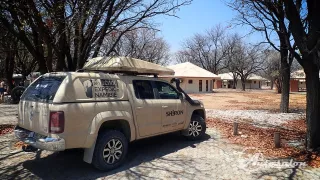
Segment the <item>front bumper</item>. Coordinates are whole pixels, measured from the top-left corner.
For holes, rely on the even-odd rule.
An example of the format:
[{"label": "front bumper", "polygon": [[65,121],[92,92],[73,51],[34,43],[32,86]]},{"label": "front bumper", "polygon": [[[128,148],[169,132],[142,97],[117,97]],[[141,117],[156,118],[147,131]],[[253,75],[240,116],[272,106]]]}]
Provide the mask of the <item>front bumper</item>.
[{"label": "front bumper", "polygon": [[16,138],[36,148],[44,150],[53,151],[61,151],[65,150],[65,140],[61,138],[57,138],[49,137],[42,136],[36,133],[22,128],[18,126],[17,125],[14,131]]}]

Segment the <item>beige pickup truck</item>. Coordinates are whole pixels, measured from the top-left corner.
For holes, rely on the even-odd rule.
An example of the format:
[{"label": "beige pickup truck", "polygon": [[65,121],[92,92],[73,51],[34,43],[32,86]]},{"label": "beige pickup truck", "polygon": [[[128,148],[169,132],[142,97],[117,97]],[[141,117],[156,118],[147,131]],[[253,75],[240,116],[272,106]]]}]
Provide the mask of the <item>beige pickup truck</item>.
[{"label": "beige pickup truck", "polygon": [[128,149],[128,143],[136,140],[172,132],[179,131],[189,139],[193,140],[201,138],[205,134],[206,128],[204,107],[202,103],[192,99],[180,89],[178,80],[176,80],[177,88],[168,82],[154,77],[127,75],[121,75],[98,72],[70,72],[66,73],[49,73],[41,76],[28,87],[22,96],[19,104],[18,123],[15,129],[15,136],[35,148],[52,151],[61,151],[74,148],[84,148],[84,161],[92,164],[100,170],[110,170],[116,168],[124,162]]}]

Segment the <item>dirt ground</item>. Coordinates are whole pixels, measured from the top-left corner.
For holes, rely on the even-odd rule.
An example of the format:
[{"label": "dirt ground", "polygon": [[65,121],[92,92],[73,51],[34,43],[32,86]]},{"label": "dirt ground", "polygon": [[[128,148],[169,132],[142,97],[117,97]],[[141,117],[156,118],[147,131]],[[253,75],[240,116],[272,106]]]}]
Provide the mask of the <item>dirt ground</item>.
[{"label": "dirt ground", "polygon": [[220,133],[213,129],[208,129],[205,138],[199,141],[186,141],[185,138],[176,133],[159,136],[138,141],[130,144],[127,159],[124,165],[110,172],[102,172],[95,169],[89,164],[82,161],[82,155],[83,151],[78,149],[61,152],[38,151],[37,153],[27,153],[19,151],[11,151],[8,149],[9,139],[0,138],[0,179],[76,179],[120,179],[164,180],[173,179],[221,179],[225,180],[282,179],[290,179],[289,177],[295,177],[291,179],[307,179],[314,180],[320,178],[320,170],[307,168],[274,168],[272,169],[250,163],[251,159],[244,154],[244,148],[227,142],[221,137]]},{"label": "dirt ground", "polygon": [[[280,101],[281,95],[276,93],[275,91],[267,90],[248,90],[244,92],[239,90],[227,89],[215,89],[214,93],[196,94],[191,94],[191,97],[201,100],[204,104],[206,109],[232,110],[267,110],[278,111],[280,107]],[[305,112],[306,104],[306,93],[290,93],[290,105],[289,107],[291,111],[301,110]]]},{"label": "dirt ground", "polygon": [[[104,172],[98,171],[88,164],[82,161],[82,150],[71,150],[60,152],[39,151],[35,153],[27,153],[12,147],[13,133],[0,135],[0,179],[238,179],[242,180],[253,179],[320,179],[320,168],[269,168],[264,166],[260,166],[250,163],[252,159],[242,154],[247,147],[237,145],[232,143],[222,135],[220,131],[214,127],[208,127],[205,139],[198,141],[186,141],[185,138],[176,133],[150,138],[135,142],[130,144],[129,151],[126,163],[116,170],[109,172]],[[285,118],[276,111],[279,109],[280,95],[268,90],[252,91],[243,92],[232,90],[223,90],[221,89],[209,94],[191,95],[192,97],[203,101],[207,110],[207,115],[212,114],[217,114],[218,110],[222,114],[232,114],[234,110],[237,110],[237,114],[229,117],[236,117],[242,115],[258,116],[265,112],[260,113],[252,110],[268,110],[276,117],[281,119]],[[0,124],[16,124],[16,117],[17,105],[4,105],[0,104]],[[305,109],[305,94],[300,93],[290,95],[291,102],[290,107],[292,111]],[[270,114],[267,119],[272,119]],[[231,121],[235,118],[229,118]]]}]

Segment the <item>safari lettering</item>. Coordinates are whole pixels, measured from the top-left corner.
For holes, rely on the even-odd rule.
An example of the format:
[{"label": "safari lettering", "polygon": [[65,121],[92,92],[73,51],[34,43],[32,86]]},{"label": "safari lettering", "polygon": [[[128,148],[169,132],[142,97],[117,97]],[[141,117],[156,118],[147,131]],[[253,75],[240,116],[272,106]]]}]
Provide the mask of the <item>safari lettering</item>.
[{"label": "safari lettering", "polygon": [[177,111],[174,110],[166,112],[166,116],[171,116],[182,115],[183,114],[183,110],[179,110]]}]

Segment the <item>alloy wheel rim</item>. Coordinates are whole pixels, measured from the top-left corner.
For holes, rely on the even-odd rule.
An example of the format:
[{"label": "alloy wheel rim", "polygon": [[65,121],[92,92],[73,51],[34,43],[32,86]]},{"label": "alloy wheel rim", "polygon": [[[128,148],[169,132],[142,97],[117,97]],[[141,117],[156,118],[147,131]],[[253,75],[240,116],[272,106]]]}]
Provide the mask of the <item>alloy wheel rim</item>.
[{"label": "alloy wheel rim", "polygon": [[190,122],[189,129],[189,135],[195,137],[199,136],[201,131],[202,131],[202,127],[199,122],[195,121],[191,121],[193,122]]},{"label": "alloy wheel rim", "polygon": [[119,161],[123,153],[123,146],[122,142],[118,139],[111,139],[106,145],[103,151],[103,158],[106,162],[108,164],[114,164]]}]

